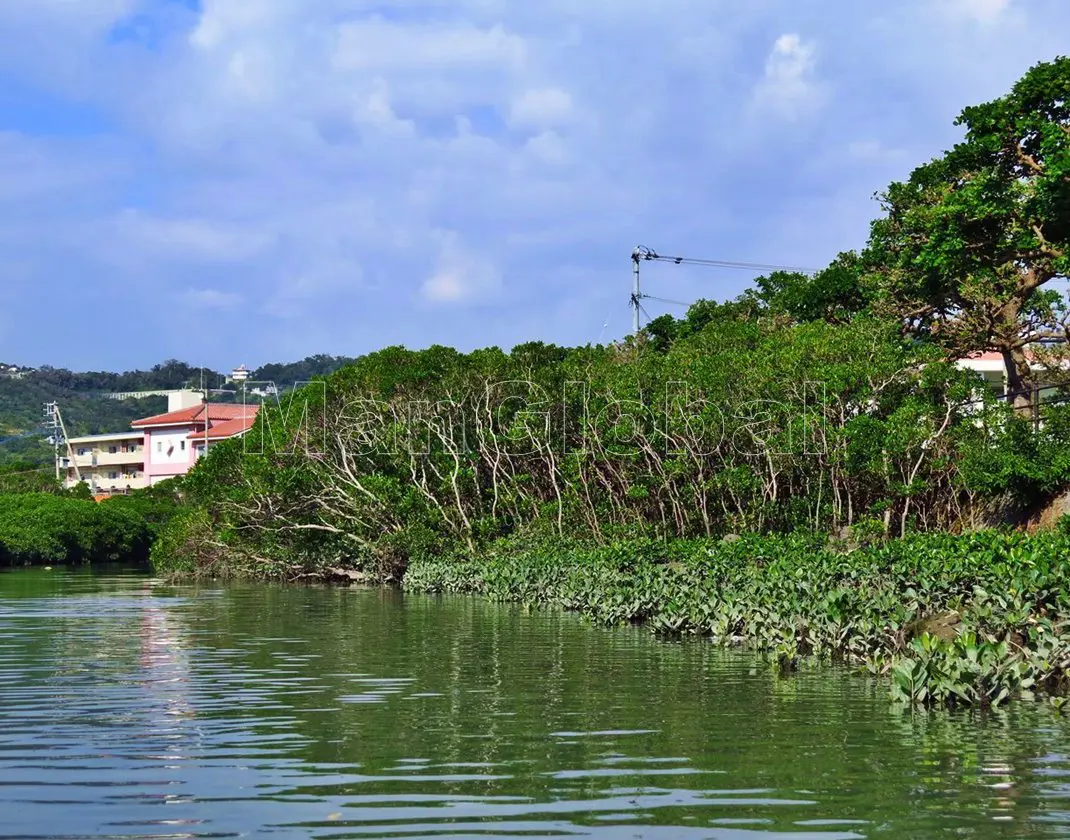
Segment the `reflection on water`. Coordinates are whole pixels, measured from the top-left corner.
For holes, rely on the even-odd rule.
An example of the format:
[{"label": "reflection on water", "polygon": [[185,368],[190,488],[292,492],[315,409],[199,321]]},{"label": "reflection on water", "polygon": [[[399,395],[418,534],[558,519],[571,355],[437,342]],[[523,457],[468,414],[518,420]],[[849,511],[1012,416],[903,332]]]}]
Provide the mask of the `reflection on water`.
[{"label": "reflection on water", "polygon": [[818,669],[784,680],[752,657],[722,653],[704,644],[661,644],[642,630],[598,631],[565,614],[534,614],[468,599],[430,599],[391,592],[261,587],[168,588],[141,577],[31,570],[0,573],[0,838],[385,837],[803,838],[1052,837],[1070,835],[1070,725],[1044,708],[1024,704],[991,718],[908,715],[889,709],[884,688],[835,670]]}]

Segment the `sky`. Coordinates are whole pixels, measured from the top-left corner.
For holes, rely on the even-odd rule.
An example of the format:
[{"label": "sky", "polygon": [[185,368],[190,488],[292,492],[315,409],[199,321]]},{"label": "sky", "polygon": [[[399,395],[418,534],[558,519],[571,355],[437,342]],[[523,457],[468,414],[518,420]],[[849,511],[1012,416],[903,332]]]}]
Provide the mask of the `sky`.
[{"label": "sky", "polygon": [[[961,138],[953,120],[964,106],[1000,96],[1030,65],[1068,51],[1070,3],[1055,0],[539,0],[0,0],[0,361],[123,371],[173,358],[221,369],[321,354],[358,355],[389,345],[511,346],[533,340],[572,344],[607,342],[629,332],[630,253],[637,244],[686,257],[822,267],[839,252],[860,247],[879,208],[873,195]],[[645,263],[644,292],[678,300],[734,298],[754,277],[746,272]],[[648,301],[650,316],[680,309]]]}]

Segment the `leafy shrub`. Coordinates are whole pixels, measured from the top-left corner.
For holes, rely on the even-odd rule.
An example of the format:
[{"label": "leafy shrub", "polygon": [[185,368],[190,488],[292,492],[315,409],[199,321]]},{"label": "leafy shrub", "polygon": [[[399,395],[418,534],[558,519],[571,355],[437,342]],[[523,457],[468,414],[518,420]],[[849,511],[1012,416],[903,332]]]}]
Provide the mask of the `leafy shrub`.
[{"label": "leafy shrub", "polygon": [[875,674],[890,675],[895,696],[910,703],[950,705],[995,705],[1027,692],[1055,694],[1066,690],[1070,672],[1070,537],[1065,531],[1033,536],[992,531],[966,535],[928,534],[864,545],[847,554],[830,549],[820,537],[744,537],[729,542],[706,539],[663,543],[646,539],[603,546],[547,540],[500,542],[464,559],[418,558],[408,567],[404,587],[421,591],[478,593],[500,600],[553,605],[580,612],[599,623],[613,625],[642,622],[658,633],[700,635],[725,645],[746,645],[788,663],[803,655],[852,663]]},{"label": "leafy shrub", "polygon": [[145,561],[153,533],[147,522],[136,513],[119,506],[66,496],[42,493],[0,495],[0,565],[100,562],[122,560]]}]

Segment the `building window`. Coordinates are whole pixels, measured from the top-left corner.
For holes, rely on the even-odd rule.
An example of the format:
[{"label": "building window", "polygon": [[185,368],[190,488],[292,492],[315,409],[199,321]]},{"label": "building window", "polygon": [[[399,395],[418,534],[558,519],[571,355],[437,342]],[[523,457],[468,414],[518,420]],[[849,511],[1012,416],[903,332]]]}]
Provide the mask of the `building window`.
[{"label": "building window", "polygon": [[119,473],[114,471],[110,472],[109,472],[108,476],[110,480],[115,480],[119,478]]},{"label": "building window", "polygon": [[83,447],[80,447],[77,451],[78,456],[83,456],[87,454],[88,452],[87,448]]},{"label": "building window", "polygon": [[186,441],[182,440],[180,444],[180,448],[182,452],[186,450]]},{"label": "building window", "polygon": [[162,441],[158,441],[157,444],[157,451],[158,453],[162,453],[162,445],[163,447]]},{"label": "building window", "polygon": [[115,446],[110,446],[109,449],[109,454],[117,454],[118,450],[119,449]]}]

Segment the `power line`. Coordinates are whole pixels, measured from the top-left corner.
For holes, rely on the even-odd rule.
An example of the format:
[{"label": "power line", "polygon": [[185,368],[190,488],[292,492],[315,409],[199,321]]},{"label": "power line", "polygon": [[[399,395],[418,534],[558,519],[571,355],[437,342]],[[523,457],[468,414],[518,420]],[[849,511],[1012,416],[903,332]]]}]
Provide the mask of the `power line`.
[{"label": "power line", "polygon": [[633,254],[633,259],[647,261],[670,262],[677,265],[684,264],[759,272],[766,271],[783,271],[810,274],[816,273],[817,269],[795,266],[709,259],[692,258],[679,256],[664,256],[649,248],[639,246]]},{"label": "power line", "polygon": [[687,302],[655,296],[647,294],[642,294],[641,299],[647,299],[669,304],[689,307],[693,304]]},{"label": "power line", "polygon": [[47,472],[50,468],[46,466],[42,466],[37,468],[12,472],[0,470],[0,479],[10,476],[23,475],[32,473]]},{"label": "power line", "polygon": [[782,265],[661,255],[654,250],[643,246],[637,246],[632,253],[631,257],[633,265],[633,280],[630,304],[632,311],[633,334],[638,334],[640,327],[640,313],[651,319],[641,304],[642,299],[649,299],[680,306],[691,306],[686,302],[644,294],[640,287],[640,263],[646,261],[666,262],[678,265],[689,265],[736,270],[745,270],[754,273],[782,271],[809,274],[817,273],[816,269]]},{"label": "power line", "polygon": [[652,320],[649,314],[646,310],[641,303],[637,303],[638,308],[646,318],[648,322]]}]

